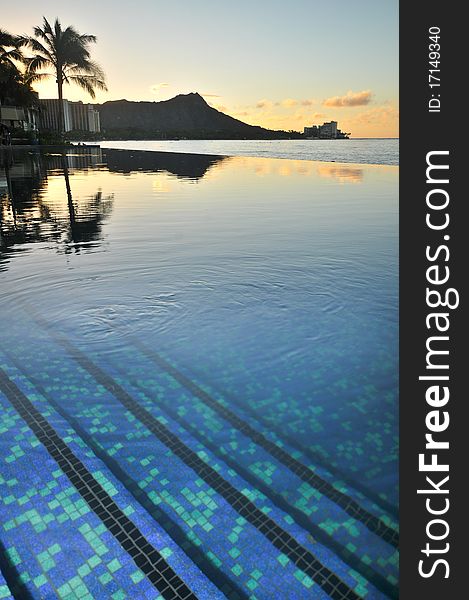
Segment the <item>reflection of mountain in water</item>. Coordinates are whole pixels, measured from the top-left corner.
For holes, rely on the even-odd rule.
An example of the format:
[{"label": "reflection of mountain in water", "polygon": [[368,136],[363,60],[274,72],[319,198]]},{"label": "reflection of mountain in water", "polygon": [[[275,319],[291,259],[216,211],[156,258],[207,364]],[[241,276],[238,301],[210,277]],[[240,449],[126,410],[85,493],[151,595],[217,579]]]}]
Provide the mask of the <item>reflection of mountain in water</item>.
[{"label": "reflection of mountain in water", "polygon": [[184,178],[196,180],[202,178],[208,171],[211,167],[225,159],[227,157],[219,156],[158,152],[150,151],[141,151],[113,150],[107,149],[103,151],[103,159],[106,163],[109,170],[125,173],[129,173],[133,171],[141,171],[152,172],[165,171],[173,174],[180,178]]}]

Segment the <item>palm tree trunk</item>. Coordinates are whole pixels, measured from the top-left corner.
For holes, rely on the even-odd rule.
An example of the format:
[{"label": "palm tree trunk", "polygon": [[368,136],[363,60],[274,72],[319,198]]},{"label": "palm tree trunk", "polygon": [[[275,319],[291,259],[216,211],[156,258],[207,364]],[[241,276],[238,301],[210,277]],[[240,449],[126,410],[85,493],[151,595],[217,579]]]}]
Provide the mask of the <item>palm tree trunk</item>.
[{"label": "palm tree trunk", "polygon": [[70,227],[71,238],[73,242],[76,242],[76,216],[71,189],[70,183],[68,166],[66,154],[62,154],[62,164],[66,187],[69,213]]},{"label": "palm tree trunk", "polygon": [[58,119],[59,133],[61,137],[65,133],[64,114],[63,89],[63,78],[61,70],[58,67],[57,72],[58,98],[59,99],[58,108]]}]

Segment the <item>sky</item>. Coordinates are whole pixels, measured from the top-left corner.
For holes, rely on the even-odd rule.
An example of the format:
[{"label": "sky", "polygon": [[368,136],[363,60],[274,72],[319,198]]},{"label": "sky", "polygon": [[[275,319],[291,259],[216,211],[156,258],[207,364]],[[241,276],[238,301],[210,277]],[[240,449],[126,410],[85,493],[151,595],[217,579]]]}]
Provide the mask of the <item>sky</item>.
[{"label": "sky", "polygon": [[[398,137],[398,0],[164,0],[139,0],[132,3],[119,0],[84,0],[64,3],[53,0],[22,0],[20,10],[11,2],[2,7],[1,27],[15,34],[31,34],[33,26],[41,23],[44,15],[50,22],[58,16],[63,26],[73,25],[82,33],[92,33],[99,39],[92,49],[92,56],[106,72],[108,91],[98,93],[96,102],[119,99],[156,101],[168,99],[182,93],[199,92],[211,106],[245,122],[269,128],[302,131],[304,127],[335,119],[342,131],[351,132],[353,137]],[[56,82],[52,79],[35,86],[41,98],[57,97]],[[92,101],[81,89],[68,87],[64,96],[71,100]]]}]

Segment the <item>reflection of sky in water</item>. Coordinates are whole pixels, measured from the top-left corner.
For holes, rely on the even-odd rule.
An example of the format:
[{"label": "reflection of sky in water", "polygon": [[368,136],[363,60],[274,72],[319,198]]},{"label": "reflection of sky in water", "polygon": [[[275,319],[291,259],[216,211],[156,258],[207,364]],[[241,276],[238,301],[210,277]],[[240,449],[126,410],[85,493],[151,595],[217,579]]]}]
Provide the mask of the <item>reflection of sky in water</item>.
[{"label": "reflection of sky in water", "polygon": [[324,163],[324,164],[318,166],[317,172],[320,176],[331,177],[342,183],[360,183],[363,179],[363,169],[359,167],[351,167],[347,165],[339,165],[337,166]]},{"label": "reflection of sky in water", "polygon": [[[19,167],[10,168],[10,184],[15,195],[13,206],[6,194],[2,196],[2,252],[0,256],[0,310],[4,320],[30,349],[47,343],[45,335],[22,311],[32,305],[61,332],[92,356],[148,382],[153,368],[135,354],[135,339],[162,354],[183,372],[253,425],[311,464],[321,465],[343,478],[367,507],[375,499],[388,507],[397,505],[397,331],[398,291],[397,268],[397,167],[235,157],[181,162],[159,156],[136,172],[139,155],[105,151],[90,165],[69,166],[70,197],[58,157],[49,171],[47,161],[38,161],[28,185]],[[87,224],[72,235],[70,201],[77,221]],[[294,491],[285,483],[284,498],[294,503]]]}]

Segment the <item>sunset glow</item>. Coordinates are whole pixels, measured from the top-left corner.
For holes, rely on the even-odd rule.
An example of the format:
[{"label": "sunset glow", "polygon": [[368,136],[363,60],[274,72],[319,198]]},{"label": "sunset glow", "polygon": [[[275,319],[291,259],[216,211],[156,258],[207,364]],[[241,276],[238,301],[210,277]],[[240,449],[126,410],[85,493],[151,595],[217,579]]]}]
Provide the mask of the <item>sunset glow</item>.
[{"label": "sunset glow", "polygon": [[[98,92],[97,102],[121,99],[155,101],[166,100],[180,93],[199,92],[211,106],[247,123],[273,129],[302,131],[304,126],[335,119],[343,131],[351,132],[353,137],[398,137],[398,2],[359,0],[353,3],[334,2],[299,0],[287,4],[278,0],[256,3],[240,0],[235,5],[206,0],[193,11],[194,3],[188,0],[177,0],[169,4],[161,1],[142,0],[131,12],[125,3],[107,0],[97,3],[85,0],[79,4],[58,4],[52,0],[45,0],[39,6],[31,0],[25,0],[20,11],[11,5],[4,6],[2,13],[2,26],[11,32],[30,34],[34,25],[41,22],[43,15],[76,25],[80,31],[93,33],[99,39],[92,53],[107,74],[108,92]],[[35,85],[42,98],[54,98],[57,94],[55,81],[51,79]],[[64,90],[68,99],[90,101],[81,90],[68,87]]]}]

